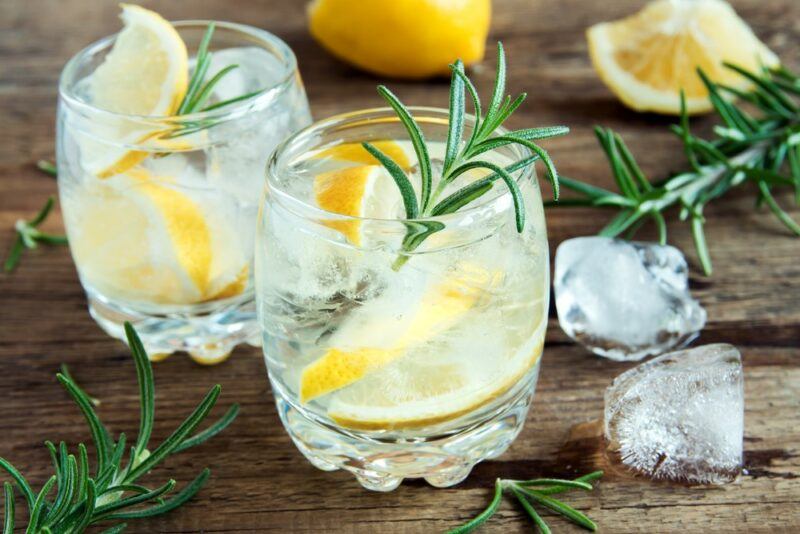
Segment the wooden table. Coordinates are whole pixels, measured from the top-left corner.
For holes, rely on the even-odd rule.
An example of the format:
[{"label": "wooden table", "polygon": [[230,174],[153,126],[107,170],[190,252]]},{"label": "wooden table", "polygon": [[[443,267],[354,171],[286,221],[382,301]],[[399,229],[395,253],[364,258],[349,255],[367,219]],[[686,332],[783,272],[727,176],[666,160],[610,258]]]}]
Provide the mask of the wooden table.
[{"label": "wooden table", "polygon": [[[584,439],[569,438],[572,426],[601,417],[604,389],[616,375],[632,366],[594,357],[565,338],[553,315],[534,408],[519,439],[501,459],[479,465],[462,485],[441,491],[413,481],[388,494],[367,493],[347,474],[318,472],[296,451],[276,416],[260,350],[243,346],[223,366],[201,368],[179,354],[156,366],[158,412],[154,440],[165,437],[214,382],[224,385],[221,406],[241,402],[242,413],[230,430],[191,454],[172,458],[158,476],[187,481],[203,466],[213,466],[212,480],[194,501],[163,518],[132,523],[129,532],[243,532],[250,531],[437,532],[460,524],[485,506],[495,477],[569,476],[590,471],[598,462],[599,441],[591,430]],[[744,190],[707,209],[709,243],[716,270],[711,279],[699,275],[689,232],[671,213],[671,242],[686,251],[693,268],[692,289],[708,311],[709,322],[697,343],[730,342],[739,347],[744,357],[746,398],[745,459],[747,473],[737,483],[717,488],[679,487],[608,475],[593,493],[569,495],[569,501],[595,519],[605,532],[674,531],[798,532],[800,523],[800,240],[790,236],[768,211],[753,210],[753,190]],[[100,413],[112,430],[134,434],[139,419],[133,365],[124,345],[108,338],[90,318],[72,261],[65,248],[45,248],[26,254],[17,273],[0,276],[0,455],[10,459],[39,486],[51,472],[44,439],[89,440],[81,417],[53,378],[60,363],[67,363],[88,391],[102,399]],[[589,24],[634,12],[639,0],[496,0],[490,41],[503,39],[510,59],[509,90],[529,92],[529,100],[510,122],[515,127],[563,123],[574,128],[570,136],[546,143],[563,174],[610,187],[610,173],[590,130],[593,124],[612,126],[624,135],[647,172],[658,178],[684,164],[679,143],[666,131],[671,119],[633,113],[621,106],[598,80],[588,60],[584,32]],[[56,188],[55,181],[35,170],[35,160],[53,155],[56,82],[64,62],[86,44],[117,29],[117,3],[85,0],[3,0],[0,4],[0,250],[10,247],[14,220],[31,215]],[[296,52],[315,117],[380,104],[375,80],[332,59],[307,34],[303,1],[206,0],[198,3],[160,1],[144,2],[167,17],[233,20],[266,28],[286,40]],[[795,0],[736,0],[736,9],[790,66],[800,66],[800,3]],[[548,212],[551,246],[567,238],[597,232],[608,214],[589,210]],[[424,83],[390,83],[407,103],[446,106],[446,81]],[[484,532],[529,532],[530,528],[515,505],[505,503]],[[480,90],[489,90],[494,63],[490,61],[474,71]],[[555,530],[574,528],[560,519],[547,516]],[[60,217],[54,217],[46,226],[60,230]],[[778,199],[789,207],[789,195]]]}]

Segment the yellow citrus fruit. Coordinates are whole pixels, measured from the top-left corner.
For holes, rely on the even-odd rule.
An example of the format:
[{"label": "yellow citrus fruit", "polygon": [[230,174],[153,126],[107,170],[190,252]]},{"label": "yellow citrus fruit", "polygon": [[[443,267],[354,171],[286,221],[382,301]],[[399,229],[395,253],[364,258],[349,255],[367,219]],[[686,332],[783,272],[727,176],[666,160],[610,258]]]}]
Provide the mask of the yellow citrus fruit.
[{"label": "yellow citrus fruit", "polygon": [[[92,104],[101,109],[125,115],[146,116],[169,116],[174,114],[186,92],[188,84],[188,56],[186,46],[174,27],[157,13],[134,5],[122,4],[122,19],[124,27],[117,37],[111,50],[89,79],[89,88]],[[91,141],[87,140],[84,152],[84,161],[89,156],[93,161],[86,163],[98,177],[105,178],[124,172],[133,167],[147,157],[148,153],[144,151],[113,151],[106,145],[93,147]],[[137,132],[115,131],[115,140],[140,143],[153,135]],[[98,133],[99,137],[104,138],[104,134]]]},{"label": "yellow citrus fruit", "polygon": [[[361,165],[320,173],[315,176],[313,187],[316,202],[319,207],[330,212],[351,217],[365,218],[390,218],[393,213],[392,209],[400,199],[396,187],[380,165]],[[347,219],[345,220],[324,220],[323,224],[342,233],[352,244],[359,246],[363,244],[362,223],[358,220]]]},{"label": "yellow citrus fruit", "polygon": [[489,27],[491,10],[490,0],[315,0],[308,5],[308,13],[311,35],[336,56],[358,67],[375,74],[404,78],[422,78],[449,73],[448,65],[459,58],[467,65],[480,61],[483,57]]},{"label": "yellow citrus fruit", "polygon": [[130,300],[166,304],[187,304],[228,297],[241,293],[246,285],[248,272],[247,261],[241,253],[237,254],[233,229],[224,227],[218,220],[210,224],[207,209],[186,193],[173,186],[174,178],[154,175],[140,166],[106,181],[99,182],[91,192],[72,202],[76,202],[71,245],[83,275],[90,284],[104,294]]},{"label": "yellow citrus fruit", "polygon": [[[403,374],[407,380],[395,384],[377,373],[370,375],[335,397],[328,410],[328,415],[340,425],[360,430],[397,430],[437,424],[462,416],[500,397],[515,385],[538,361],[542,353],[542,342],[538,341],[534,346],[524,348],[504,361],[501,369],[487,370],[468,358],[464,360],[459,353],[404,362]],[[489,378],[487,372],[495,371]]]},{"label": "yellow citrus fruit", "polygon": [[461,262],[448,278],[429,283],[421,288],[419,296],[410,295],[408,304],[402,304],[393,296],[384,303],[372,302],[341,326],[331,338],[331,347],[304,368],[300,377],[300,394],[302,403],[322,399],[328,403],[327,413],[336,422],[347,427],[366,430],[410,428],[437,423],[458,417],[500,396],[516,384],[535,364],[541,354],[546,318],[540,309],[537,317],[532,317],[533,335],[523,345],[512,350],[502,346],[502,341],[489,340],[493,350],[508,355],[504,358],[488,357],[483,347],[472,347],[469,339],[465,350],[454,350],[445,346],[457,341],[474,318],[475,310],[492,305],[489,299],[502,281],[503,274],[469,262]]},{"label": "yellow citrus fruit", "polygon": [[751,86],[748,81],[723,65],[724,61],[736,64],[749,70],[778,65],[778,59],[754,34],[728,3],[721,0],[655,0],[633,15],[616,21],[598,24],[590,27],[587,33],[590,54],[594,67],[607,86],[628,106],[638,111],[650,111],[667,114],[680,114],[680,90],[685,92],[689,113],[703,113],[712,109],[706,89],[696,71],[699,67],[714,81],[745,90]]},{"label": "yellow citrus fruit", "polygon": [[[303,371],[301,379],[301,401],[306,402],[349,385],[363,378],[368,373],[385,365],[403,354],[408,347],[426,341],[452,326],[475,304],[481,292],[478,285],[468,284],[458,278],[442,282],[424,295],[414,313],[404,314],[405,324],[397,324],[393,316],[387,321],[385,317],[375,316],[368,320],[371,324],[359,324],[354,328],[370,330],[373,334],[378,331],[383,331],[384,343],[393,340],[389,347],[382,348],[360,347],[353,350],[329,349],[324,355],[307,366]],[[351,344],[350,336],[364,337],[357,332],[340,332],[339,337],[344,342]]]}]

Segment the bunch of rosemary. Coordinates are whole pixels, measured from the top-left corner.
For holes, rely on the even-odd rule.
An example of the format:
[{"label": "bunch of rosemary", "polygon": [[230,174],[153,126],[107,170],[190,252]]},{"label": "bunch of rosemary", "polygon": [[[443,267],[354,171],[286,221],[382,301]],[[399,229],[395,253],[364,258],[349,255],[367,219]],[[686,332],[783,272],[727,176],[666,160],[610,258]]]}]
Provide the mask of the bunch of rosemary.
[{"label": "bunch of rosemary", "polygon": [[[417,158],[420,178],[419,200],[409,177],[399,164],[370,143],[363,143],[364,148],[382,164],[399,188],[403,200],[408,229],[402,244],[403,253],[392,266],[398,270],[409,258],[408,254],[420,246],[430,235],[443,229],[445,225],[439,221],[425,219],[455,212],[486,194],[497,180],[502,180],[510,192],[513,201],[517,231],[522,232],[525,222],[524,204],[514,173],[541,159],[545,164],[547,175],[553,187],[554,197],[558,199],[558,174],[547,152],[532,141],[567,134],[569,129],[563,126],[557,126],[516,130],[499,134],[495,133],[527,97],[525,92],[513,99],[505,94],[506,61],[502,43],[498,42],[497,67],[493,91],[489,104],[484,113],[477,90],[464,71],[463,63],[458,59],[451,67],[452,73],[450,91],[448,133],[443,164],[440,174],[434,178],[429,150],[422,130],[409,111],[391,91],[383,86],[378,86],[378,92],[394,110],[408,133]],[[533,154],[504,168],[478,156],[510,144],[522,145]],[[469,184],[440,200],[445,188],[466,172],[480,167],[492,173]],[[464,141],[465,119],[465,91],[469,93],[474,110],[474,123],[470,135]]]},{"label": "bunch of rosemary", "polygon": [[[663,212],[674,204],[680,207],[680,219],[690,221],[699,260],[706,276],[712,274],[712,264],[704,232],[704,209],[707,204],[746,182],[754,184],[758,191],[756,205],[765,204],[791,232],[800,236],[800,226],[779,205],[773,195],[773,189],[780,187],[794,188],[796,204],[800,202],[800,77],[782,67],[772,71],[751,72],[735,65],[725,65],[751,82],[754,88],[748,93],[709,79],[702,70],[698,71],[721,123],[714,127],[714,138],[705,139],[691,133],[683,95],[680,124],[672,126],[672,130],[683,143],[690,169],[654,184],[646,178],[620,136],[609,129],[597,128],[596,134],[608,159],[619,191],[614,192],[561,176],[561,184],[581,196],[546,204],[550,206],[592,206],[618,209],[619,213],[601,230],[600,234],[613,237],[625,234],[630,238],[648,218],[656,223],[661,243],[666,243],[667,233]],[[730,97],[739,97],[748,107],[733,104]]]},{"label": "bunch of rosemary", "polygon": [[510,492],[530,518],[541,534],[548,534],[552,531],[532,504],[536,504],[542,506],[562,516],[576,524],[588,530],[593,531],[597,530],[597,525],[583,513],[550,496],[573,489],[592,490],[591,482],[602,477],[603,471],[595,471],[571,481],[560,479],[536,479],[524,481],[505,479],[497,479],[495,483],[495,492],[492,500],[485,510],[467,523],[448,532],[448,534],[465,534],[473,531],[487,521],[499,508],[504,492]]},{"label": "bunch of rosemary", "polygon": [[[108,534],[122,532],[126,526],[121,521],[164,514],[184,504],[198,492],[208,479],[210,472],[207,467],[178,493],[168,496],[177,483],[172,480],[154,490],[142,485],[138,481],[167,457],[200,444],[224,430],[236,417],[239,407],[235,403],[219,421],[200,432],[192,434],[215,405],[221,389],[219,385],[213,387],[198,406],[176,430],[152,451],[148,445],[152,432],[155,408],[153,374],[151,365],[140,339],[131,325],[126,322],[125,330],[135,363],[140,393],[140,423],[138,435],[125,463],[126,438],[123,432],[115,442],[93,409],[95,403],[67,373],[58,373],[57,378],[78,406],[89,426],[97,456],[97,465],[91,474],[86,446],[82,443],[77,446],[77,455],[70,454],[64,441],[57,446],[48,441],[46,445],[52,458],[55,473],[37,493],[21,473],[9,462],[0,457],[0,468],[8,473],[27,504],[29,511],[26,533],[79,534],[89,526],[102,522],[118,522],[104,532]],[[12,534],[15,524],[14,485],[5,481],[4,534]]]}]

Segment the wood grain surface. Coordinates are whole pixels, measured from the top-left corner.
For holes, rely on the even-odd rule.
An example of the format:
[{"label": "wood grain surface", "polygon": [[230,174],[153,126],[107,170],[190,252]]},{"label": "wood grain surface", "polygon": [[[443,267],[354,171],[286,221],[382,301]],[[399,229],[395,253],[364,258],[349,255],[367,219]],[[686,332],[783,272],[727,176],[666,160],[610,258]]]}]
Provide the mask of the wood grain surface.
[{"label": "wood grain surface", "polygon": [[[179,354],[155,366],[158,408],[154,440],[164,438],[214,382],[224,385],[218,414],[228,402],[240,402],[243,413],[227,432],[189,454],[172,458],[156,478],[173,477],[184,483],[205,465],[212,466],[212,479],[195,500],[163,518],[130,523],[129,532],[440,532],[466,521],[486,505],[495,477],[573,476],[599,465],[601,444],[592,426],[572,427],[601,417],[604,391],[614,376],[632,366],[595,358],[566,338],[552,316],[535,405],[519,438],[502,458],[479,465],[462,485],[442,491],[413,481],[386,495],[364,491],[349,474],[318,472],[297,452],[278,422],[260,350],[242,346],[223,366],[201,368]],[[714,488],[671,486],[609,474],[592,494],[571,494],[567,500],[596,520],[603,532],[798,532],[800,524],[800,244],[765,210],[753,210],[753,191],[745,188],[707,208],[707,234],[716,271],[711,279],[699,275],[688,229],[670,213],[671,242],[685,250],[693,266],[692,288],[708,311],[709,323],[696,343],[731,342],[742,351],[745,369],[746,410],[745,433],[746,474],[735,484]],[[90,318],[71,258],[66,248],[42,248],[26,254],[17,272],[0,277],[0,455],[10,459],[39,486],[51,472],[44,439],[89,440],[82,418],[53,378],[61,362],[67,363],[88,391],[102,399],[101,415],[113,431],[135,432],[138,414],[134,368],[125,346],[107,337]],[[546,143],[563,174],[610,187],[609,171],[590,130],[594,123],[613,127],[624,135],[647,172],[658,178],[682,166],[681,147],[666,129],[671,119],[628,111],[601,85],[588,60],[584,31],[589,24],[630,14],[642,4],[639,0],[495,0],[490,41],[503,40],[510,60],[509,91],[528,91],[530,99],[510,122],[515,127],[562,123],[573,127],[571,135]],[[34,169],[36,159],[53,156],[57,78],[66,60],[86,44],[118,29],[116,2],[93,0],[1,0],[0,5],[0,251],[10,247],[14,220],[31,215],[56,188],[55,181]],[[167,17],[233,20],[269,29],[295,49],[315,118],[381,103],[374,86],[381,81],[333,60],[307,34],[303,1],[271,0],[144,1]],[[732,3],[760,37],[792,67],[800,67],[800,3],[796,0],[737,0]],[[594,210],[548,211],[550,243],[553,250],[562,240],[598,231],[608,214]],[[447,84],[445,80],[422,83],[389,82],[407,103],[446,106]],[[515,506],[507,501],[483,532],[528,532],[532,529]],[[488,91],[494,71],[491,59],[473,70],[479,89]],[[577,530],[562,519],[546,516],[556,532]],[[60,230],[60,215],[46,225]],[[790,207],[789,195],[778,200]]]}]

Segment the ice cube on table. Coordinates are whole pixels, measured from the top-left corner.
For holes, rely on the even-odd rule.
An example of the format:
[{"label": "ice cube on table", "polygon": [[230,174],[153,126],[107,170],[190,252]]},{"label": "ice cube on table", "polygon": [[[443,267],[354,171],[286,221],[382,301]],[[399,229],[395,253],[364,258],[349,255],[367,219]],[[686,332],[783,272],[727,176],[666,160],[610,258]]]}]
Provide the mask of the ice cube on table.
[{"label": "ice cube on table", "polygon": [[604,431],[609,450],[629,469],[652,478],[700,484],[723,484],[733,481],[741,471],[743,450],[744,405],[743,380],[740,352],[729,344],[711,344],[660,356],[619,375],[605,393]]},{"label": "ice cube on table", "polygon": [[688,271],[686,261],[678,249],[653,243],[633,242],[597,236],[576,238],[565,241],[558,247],[555,262],[554,290],[559,322],[564,332],[596,354],[615,360],[638,360],[648,355],[659,354],[692,341],[705,324],[706,312],[691,296],[688,289]]}]

